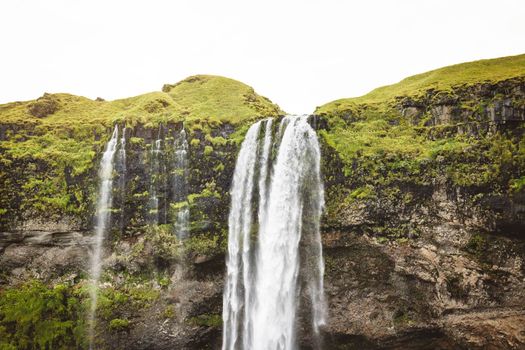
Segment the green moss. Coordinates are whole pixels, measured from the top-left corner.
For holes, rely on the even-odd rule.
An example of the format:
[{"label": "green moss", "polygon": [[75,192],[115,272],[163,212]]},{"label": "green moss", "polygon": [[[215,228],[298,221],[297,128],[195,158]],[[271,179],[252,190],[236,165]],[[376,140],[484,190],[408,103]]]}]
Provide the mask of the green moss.
[{"label": "green moss", "polygon": [[37,281],[30,281],[21,286],[4,290],[0,294],[0,349],[67,349],[85,346],[84,321],[84,312],[78,291],[67,286],[60,284],[50,288]]},{"label": "green moss", "polygon": [[172,305],[168,305],[165,309],[163,313],[163,317],[166,318],[170,319],[175,318],[176,315],[174,307]]},{"label": "green moss", "polygon": [[171,282],[169,278],[167,277],[163,277],[158,280],[158,284],[162,287],[161,288],[165,289],[169,286]]},{"label": "green moss", "polygon": [[124,284],[119,286],[107,286],[99,289],[98,306],[97,312],[103,319],[112,319],[117,318],[122,314],[135,311],[136,312],[148,307],[160,296],[160,291],[154,288],[151,281],[146,280],[142,282],[134,282],[131,280]]},{"label": "green moss", "polygon": [[[518,192],[523,191],[523,190],[525,187],[525,176],[523,176],[521,177],[516,179],[512,179],[510,182],[510,188],[512,192]],[[1,209],[0,212],[1,214]]]},{"label": "green moss", "polygon": [[206,140],[212,144],[214,146],[223,146],[227,144],[228,140],[227,140],[224,138],[219,136],[217,137],[213,137],[209,134],[206,134]]},{"label": "green moss", "polygon": [[129,295],[123,290],[119,290],[113,287],[108,287],[106,288],[101,288],[98,292],[99,296],[98,297],[97,311],[102,317],[106,318],[110,318],[117,309],[124,307],[128,304],[129,300]]},{"label": "green moss", "polygon": [[207,156],[211,155],[213,152],[213,148],[214,147],[206,145],[208,146],[205,146],[204,151],[204,155]]},{"label": "green moss", "polygon": [[333,149],[343,163],[344,175],[354,180],[351,187],[355,188],[372,185],[379,193],[387,186],[397,186],[406,183],[422,186],[429,186],[435,177],[444,175],[451,184],[462,187],[481,188],[503,192],[512,192],[520,189],[520,171],[525,165],[524,143],[519,136],[519,129],[515,134],[495,133],[482,137],[454,132],[449,134],[445,133],[438,137],[434,136],[443,126],[429,127],[411,124],[397,111],[388,109],[381,111],[371,106],[360,109],[357,119],[347,123],[339,116],[330,116],[330,130],[321,130],[319,133],[324,144]]},{"label": "green moss", "polygon": [[117,319],[112,319],[109,323],[109,329],[112,331],[118,332],[125,331],[129,330],[130,326],[130,322],[128,319],[124,319],[116,318]]},{"label": "green moss", "polygon": [[198,147],[200,143],[200,139],[196,138],[192,139],[191,138],[190,145],[193,147]]},{"label": "green moss", "polygon": [[385,244],[385,243],[389,242],[388,238],[387,238],[383,236],[379,236],[381,237],[377,237],[377,243],[381,244]]},{"label": "green moss", "polygon": [[204,189],[199,193],[193,193],[188,195],[188,201],[190,205],[191,205],[195,204],[198,199],[203,198],[214,197],[220,199],[221,197],[220,193],[216,190],[216,186],[215,182],[211,181],[206,183]]},{"label": "green moss", "polygon": [[219,235],[200,234],[200,235],[193,236],[183,241],[185,251],[196,254],[203,255],[215,255],[222,252],[221,247],[219,244]]},{"label": "green moss", "polygon": [[130,137],[128,142],[133,145],[145,146],[144,145],[144,139],[137,137]]},{"label": "green moss", "polygon": [[204,314],[193,317],[189,319],[189,323],[198,326],[213,327],[217,328],[221,326],[222,326],[222,319],[221,315],[217,314]]},{"label": "green moss", "polygon": [[146,244],[149,244],[151,248],[151,252],[150,254],[157,262],[162,264],[166,263],[168,264],[173,262],[180,258],[180,251],[181,243],[173,233],[173,227],[170,225],[155,225],[147,227],[147,232],[145,240]]},{"label": "green moss", "polygon": [[350,198],[361,199],[359,200],[374,198],[375,196],[374,190],[372,186],[368,185],[368,186],[361,187],[356,189],[350,193]]}]

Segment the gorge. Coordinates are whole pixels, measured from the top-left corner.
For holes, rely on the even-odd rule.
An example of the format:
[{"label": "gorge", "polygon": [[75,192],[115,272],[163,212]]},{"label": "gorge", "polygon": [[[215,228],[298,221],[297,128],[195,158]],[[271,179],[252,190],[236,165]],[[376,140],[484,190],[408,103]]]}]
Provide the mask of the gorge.
[{"label": "gorge", "polygon": [[[411,77],[358,98],[337,100],[317,108],[310,117],[287,116],[278,106],[240,82],[216,76],[193,76],[156,92],[116,101],[93,100],[67,94],[45,94],[36,100],[0,105],[0,349],[74,349],[94,348],[125,349],[446,349],[519,349],[524,347],[525,227],[525,55],[460,64]],[[94,304],[96,299],[96,323],[87,317]]]}]

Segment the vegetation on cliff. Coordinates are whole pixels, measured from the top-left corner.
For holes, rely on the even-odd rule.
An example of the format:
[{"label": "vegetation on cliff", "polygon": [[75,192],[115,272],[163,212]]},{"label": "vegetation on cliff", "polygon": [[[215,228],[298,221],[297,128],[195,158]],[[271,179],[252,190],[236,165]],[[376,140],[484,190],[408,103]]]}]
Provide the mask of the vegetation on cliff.
[{"label": "vegetation on cliff", "polygon": [[[33,216],[59,216],[64,214],[84,218],[90,213],[96,185],[93,181],[97,159],[103,148],[112,127],[116,123],[130,127],[156,128],[160,123],[164,125],[183,122],[191,131],[209,133],[210,125],[217,127],[224,123],[236,126],[247,124],[256,117],[282,115],[280,108],[267,99],[255,93],[252,88],[238,81],[217,76],[197,75],[173,85],[165,85],[162,92],[154,92],[130,98],[112,101],[94,100],[68,94],[45,94],[35,101],[17,102],[0,105],[0,211],[0,227],[6,227],[21,218],[22,213],[29,213]],[[204,145],[208,156],[212,150],[212,143]]]},{"label": "vegetation on cliff", "polygon": [[73,288],[62,284],[58,284],[50,288],[37,281],[30,281],[21,286],[0,291],[0,349],[61,349],[82,348],[86,345],[85,340],[84,308],[81,302],[81,289]]},{"label": "vegetation on cliff", "polygon": [[[431,187],[440,184],[460,189],[477,203],[482,203],[485,197],[495,194],[507,194],[511,196],[522,189],[525,164],[524,142],[525,94],[525,55],[489,60],[484,60],[447,67],[407,78],[397,84],[376,89],[362,97],[334,101],[318,108],[315,113],[326,120],[326,130],[319,131],[325,143],[340,159],[346,178],[344,186],[328,187],[328,221],[341,215],[341,210],[360,202],[373,206],[375,202],[382,213],[389,202],[393,205],[415,205],[426,199],[424,194],[431,194]],[[407,227],[400,232],[389,232],[396,237],[416,234]],[[377,233],[389,225],[373,228]],[[381,219],[388,221],[388,214]]]}]

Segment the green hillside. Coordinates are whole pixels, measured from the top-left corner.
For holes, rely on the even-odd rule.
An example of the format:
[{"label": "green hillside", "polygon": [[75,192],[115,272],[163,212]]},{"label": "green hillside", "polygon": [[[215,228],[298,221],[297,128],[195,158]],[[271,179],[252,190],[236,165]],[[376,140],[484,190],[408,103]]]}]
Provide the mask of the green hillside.
[{"label": "green hillside", "polygon": [[492,83],[516,77],[521,77],[525,76],[525,54],[493,59],[488,59],[458,64],[441,68],[406,78],[396,84],[380,87],[373,90],[367,94],[359,97],[339,99],[328,103],[317,108],[315,114],[330,114],[339,113],[360,104],[375,104],[389,102],[393,101],[397,97],[407,96],[408,97],[417,97],[423,95],[427,91],[432,89],[442,91],[450,91],[455,87],[462,85],[470,85],[482,82],[488,82]]},{"label": "green hillside", "polygon": [[[93,173],[97,157],[103,149],[115,123],[129,127],[140,125],[155,128],[162,123],[184,122],[186,128],[190,130],[189,137],[194,137],[194,131],[205,132],[224,123],[234,124],[236,130],[243,130],[257,118],[284,114],[279,107],[266,98],[256,94],[251,87],[235,80],[217,76],[196,75],[173,85],[165,85],[162,90],[124,99],[109,101],[87,98],[64,93],[46,94],[35,100],[9,103],[0,105],[0,196],[0,215],[18,212],[7,208],[16,205],[17,192],[12,189],[21,188],[26,197],[23,201],[23,208],[44,212],[59,212],[74,213],[86,211],[79,203],[88,203],[84,189],[73,190],[66,180],[88,177]],[[235,143],[241,139],[236,133]],[[15,173],[25,174],[16,178]]]}]

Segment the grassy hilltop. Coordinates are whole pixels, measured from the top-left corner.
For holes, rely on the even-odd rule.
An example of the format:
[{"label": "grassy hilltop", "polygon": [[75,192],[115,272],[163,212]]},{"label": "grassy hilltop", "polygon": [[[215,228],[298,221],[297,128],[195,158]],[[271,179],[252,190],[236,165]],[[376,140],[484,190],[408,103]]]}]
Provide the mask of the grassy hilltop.
[{"label": "grassy hilltop", "polygon": [[432,90],[446,92],[452,92],[452,90],[460,86],[464,86],[473,85],[481,83],[493,83],[512,78],[525,76],[525,54],[493,59],[487,59],[453,65],[433,70],[406,78],[395,84],[379,87],[364,95],[359,97],[338,99],[318,107],[315,112],[317,114],[332,114],[341,113],[358,105],[365,104],[380,104],[392,102],[401,97],[411,97],[415,98],[423,96],[427,91]]},{"label": "grassy hilltop", "polygon": [[115,123],[129,127],[140,125],[145,128],[155,128],[160,124],[170,124],[184,122],[185,127],[189,129],[191,138],[195,130],[208,133],[211,127],[229,124],[238,129],[246,126],[257,118],[284,114],[279,107],[266,98],[257,94],[250,86],[229,78],[207,75],[195,75],[172,85],[164,85],[162,90],[128,98],[111,101],[96,100],[64,93],[46,94],[36,100],[7,103],[0,106],[0,213],[5,219],[21,211],[31,210],[39,212],[80,214],[86,212],[85,204],[93,200],[85,197],[94,192],[68,185],[66,179],[80,179],[93,174],[96,158],[102,150]]}]

